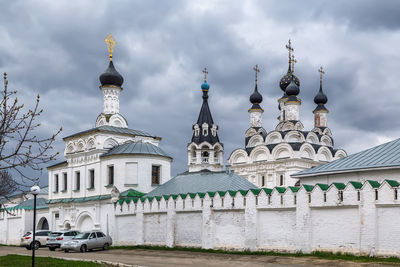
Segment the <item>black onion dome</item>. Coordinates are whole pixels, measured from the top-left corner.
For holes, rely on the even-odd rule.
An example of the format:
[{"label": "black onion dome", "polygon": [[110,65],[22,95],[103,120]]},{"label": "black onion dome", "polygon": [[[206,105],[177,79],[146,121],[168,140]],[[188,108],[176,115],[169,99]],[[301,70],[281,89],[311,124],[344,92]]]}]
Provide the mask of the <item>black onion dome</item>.
[{"label": "black onion dome", "polygon": [[113,61],[110,61],[108,68],[100,75],[99,79],[102,86],[108,85],[112,85],[116,86],[121,87],[124,81],[123,77],[121,76],[115,68],[113,64]]},{"label": "black onion dome", "polygon": [[257,84],[256,83],[254,91],[251,95],[249,99],[252,104],[259,104],[261,103],[263,99],[262,95],[258,92]]},{"label": "black onion dome", "polygon": [[298,86],[293,79],[287,87],[286,86],[286,91],[285,91],[288,96],[297,96],[299,94],[300,90]]},{"label": "black onion dome", "polygon": [[318,105],[325,105],[328,101],[327,96],[323,93],[322,89],[322,85],[320,85],[320,87],[319,91],[315,97],[314,98],[314,103]]},{"label": "black onion dome", "polygon": [[279,85],[282,91],[285,91],[288,86],[292,80],[296,83],[297,86],[300,86],[300,82],[299,80],[293,73],[290,66],[289,67],[286,75],[281,78]]}]

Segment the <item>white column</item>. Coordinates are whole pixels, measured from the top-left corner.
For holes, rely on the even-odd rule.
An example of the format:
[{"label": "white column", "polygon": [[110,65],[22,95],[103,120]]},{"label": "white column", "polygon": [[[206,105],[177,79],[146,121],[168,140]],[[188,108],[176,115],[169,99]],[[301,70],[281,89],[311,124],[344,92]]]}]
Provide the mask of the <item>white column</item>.
[{"label": "white column", "polygon": [[138,245],[143,245],[144,243],[144,220],[143,209],[143,205],[141,201],[138,201],[137,204],[137,212],[136,216],[138,232],[136,243]]},{"label": "white column", "polygon": [[168,201],[167,219],[166,240],[166,246],[169,247],[174,247],[175,245],[175,240],[176,220],[176,212],[174,206],[174,201]]},{"label": "white column", "polygon": [[360,251],[368,255],[375,256],[376,251],[377,247],[377,221],[377,212],[375,202],[375,190],[369,186],[365,186],[361,192],[361,202],[359,206],[360,218]]},{"label": "white column", "polygon": [[212,249],[214,245],[213,238],[213,227],[214,229],[213,212],[212,207],[210,207],[211,203],[211,201],[207,194],[204,198],[203,202],[202,219],[202,248],[205,249]]},{"label": "white column", "polygon": [[247,249],[251,251],[255,251],[257,248],[257,215],[258,213],[256,205],[255,196],[251,193],[249,193],[246,198],[245,217],[245,249]]},{"label": "white column", "polygon": [[310,207],[308,201],[308,194],[303,187],[297,194],[296,215],[296,227],[295,242],[296,250],[305,253],[311,253],[311,231],[310,227],[311,223],[311,212]]}]

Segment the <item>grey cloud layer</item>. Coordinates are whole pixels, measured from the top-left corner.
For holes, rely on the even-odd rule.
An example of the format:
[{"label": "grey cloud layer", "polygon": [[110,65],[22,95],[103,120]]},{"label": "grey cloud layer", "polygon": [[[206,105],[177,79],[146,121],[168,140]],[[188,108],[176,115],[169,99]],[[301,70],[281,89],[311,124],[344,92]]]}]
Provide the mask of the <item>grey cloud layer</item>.
[{"label": "grey cloud layer", "polygon": [[[220,137],[225,146],[225,159],[236,148],[244,146],[244,132],[248,127],[248,98],[254,87],[252,65],[259,64],[261,68],[260,90],[264,97],[264,127],[269,131],[275,127],[278,113],[276,99],[282,95],[277,83],[287,70],[287,58],[284,46],[288,38],[292,38],[297,59],[296,74],[301,80],[301,118],[307,129],[312,129],[313,98],[318,89],[318,67],[322,64],[325,68],[324,89],[328,97],[329,123],[338,147],[342,147],[351,153],[399,136],[400,128],[396,123],[399,97],[397,83],[399,55],[393,46],[400,41],[399,26],[399,1],[375,1],[227,1],[223,2],[207,1],[0,1],[3,12],[0,21],[0,70],[9,72],[10,86],[20,90],[21,98],[26,104],[32,103],[34,94],[40,92],[45,113],[42,118],[45,127],[39,134],[49,134],[63,125],[63,136],[94,126],[95,120],[102,109],[102,97],[97,76],[107,67],[107,54],[103,40],[108,33],[112,33],[118,42],[115,48],[115,65],[125,79],[121,100],[121,113],[127,118],[131,128],[142,129],[164,138],[160,145],[174,157],[173,174],[186,170],[186,146],[192,135],[191,127],[197,118],[201,103],[202,67],[209,68],[210,105],[215,121],[220,127]],[[59,139],[56,149],[62,153],[63,143]]]}]

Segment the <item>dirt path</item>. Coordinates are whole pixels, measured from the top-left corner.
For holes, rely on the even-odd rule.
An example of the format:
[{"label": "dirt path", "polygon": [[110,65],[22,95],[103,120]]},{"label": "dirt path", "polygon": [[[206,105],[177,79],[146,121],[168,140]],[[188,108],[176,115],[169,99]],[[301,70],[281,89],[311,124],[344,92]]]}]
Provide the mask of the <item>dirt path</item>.
[{"label": "dirt path", "polygon": [[[90,260],[100,260],[118,263],[130,264],[137,266],[160,267],[167,267],[184,266],[199,267],[208,266],[213,267],[230,266],[239,267],[253,266],[257,267],[265,266],[269,267],[300,266],[328,266],[332,267],[341,266],[391,266],[389,265],[366,263],[355,263],[347,261],[336,260],[334,261],[309,257],[303,257],[299,258],[293,257],[268,256],[248,255],[217,254],[177,251],[141,250],[143,249],[133,250],[125,250],[121,249],[104,251],[98,251],[83,253],[65,253],[58,250],[51,252],[46,248],[42,248],[35,252],[37,256],[44,256]],[[29,251],[24,248],[16,247],[0,246],[0,256],[11,254],[18,254],[31,255],[31,251]]]}]

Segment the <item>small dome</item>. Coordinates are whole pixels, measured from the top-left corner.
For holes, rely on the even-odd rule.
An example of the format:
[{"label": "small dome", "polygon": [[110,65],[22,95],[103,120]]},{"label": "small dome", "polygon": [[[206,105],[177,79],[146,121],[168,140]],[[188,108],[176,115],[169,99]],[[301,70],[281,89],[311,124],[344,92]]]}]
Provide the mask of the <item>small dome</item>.
[{"label": "small dome", "polygon": [[300,82],[298,78],[293,74],[290,67],[289,68],[287,74],[281,78],[279,85],[282,91],[285,91],[288,86],[292,80],[296,83],[297,86],[300,86]]},{"label": "small dome", "polygon": [[263,99],[262,95],[258,92],[257,85],[256,83],[254,91],[251,95],[249,99],[252,104],[257,104],[261,103]]},{"label": "small dome", "polygon": [[124,81],[123,77],[121,76],[115,68],[113,64],[113,61],[110,61],[108,68],[105,71],[105,72],[100,75],[99,79],[102,86],[108,85],[112,85],[116,86],[121,87]]},{"label": "small dome", "polygon": [[288,86],[286,88],[286,94],[289,96],[297,96],[299,94],[300,90],[298,86],[293,79]]},{"label": "small dome", "polygon": [[201,86],[201,89],[204,90],[209,90],[209,86],[210,87],[208,83],[205,81],[204,82]]},{"label": "small dome", "polygon": [[322,86],[320,86],[319,92],[317,94],[314,98],[314,103],[318,105],[324,105],[326,104],[328,100],[326,95],[324,94],[322,90]]}]

